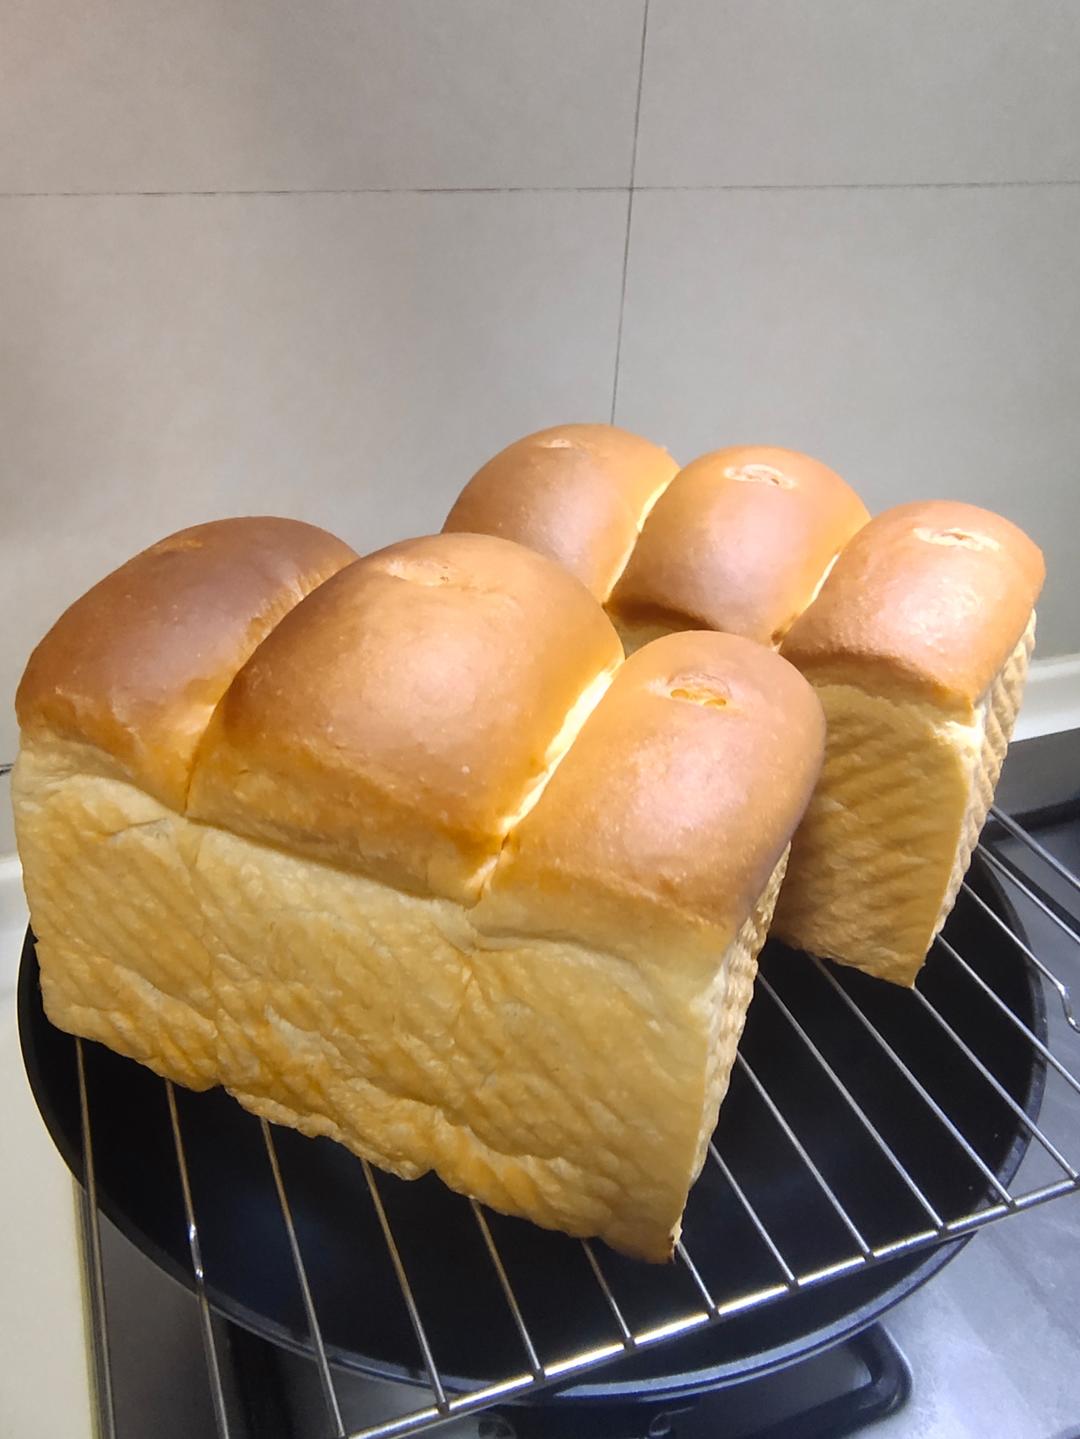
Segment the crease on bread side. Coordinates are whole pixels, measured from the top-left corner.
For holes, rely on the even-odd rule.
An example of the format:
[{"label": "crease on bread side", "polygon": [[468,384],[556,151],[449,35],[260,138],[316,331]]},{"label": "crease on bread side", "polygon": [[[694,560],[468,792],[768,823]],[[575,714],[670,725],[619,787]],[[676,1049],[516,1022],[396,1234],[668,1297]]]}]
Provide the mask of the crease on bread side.
[{"label": "crease on bread side", "polygon": [[634,530],[621,556],[612,569],[612,577],[607,594],[603,597],[606,601],[624,573],[638,543],[642,531],[651,513],[671,483],[675,475],[670,475],[658,484],[646,497],[635,517]]},{"label": "crease on bread side", "polygon": [[[536,931],[536,915],[509,933],[497,933],[483,920],[508,862],[621,663],[613,634],[607,661],[595,661],[557,725],[523,761],[523,780],[511,805],[481,818],[491,851],[477,868],[466,849],[434,871],[412,871],[398,882],[358,870],[348,855],[353,815],[322,794],[340,831],[330,845],[296,852],[292,835],[248,815],[249,834],[236,831],[232,785],[252,782],[258,765],[240,748],[216,778],[228,824],[211,817],[215,743],[221,743],[228,698],[248,656],[241,652],[191,766],[188,815],[145,792],[106,749],[27,721],[15,779],[17,821],[49,1017],[197,1090],[221,1082],[252,1112],[337,1141],[406,1178],[435,1167],[448,1184],[504,1210],[574,1234],[598,1234],[634,1255],[667,1258],[727,1080],[786,849],[747,903],[748,917],[721,950],[624,954],[600,938],[556,937]],[[409,577],[423,588],[447,583],[428,551]],[[806,797],[788,796],[787,832]],[[814,758],[808,749],[800,774],[808,795]],[[309,779],[310,825],[322,800]],[[446,892],[421,892],[436,873]]]},{"label": "crease on bread side", "polygon": [[516,828],[536,805],[559,765],[569,751],[582,728],[609,688],[622,661],[618,659],[611,668],[603,670],[587,683],[567,712],[563,725],[549,743],[537,774],[526,786],[517,805],[503,815],[500,825],[503,837],[498,851],[480,866],[472,882],[480,896],[496,867],[507,842]]}]

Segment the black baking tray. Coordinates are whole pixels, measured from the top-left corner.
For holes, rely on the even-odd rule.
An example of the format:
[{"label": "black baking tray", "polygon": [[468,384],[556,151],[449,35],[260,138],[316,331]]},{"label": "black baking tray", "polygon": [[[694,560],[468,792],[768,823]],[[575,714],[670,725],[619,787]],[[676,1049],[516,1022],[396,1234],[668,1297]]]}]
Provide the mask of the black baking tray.
[{"label": "black baking tray", "polygon": [[[277,1150],[330,1363],[364,1375],[426,1383],[416,1343],[359,1161],[339,1145],[274,1128]],[[176,1090],[209,1297],[221,1314],[275,1343],[304,1354],[312,1348],[287,1238],[258,1123],[220,1089],[198,1094]],[[826,1347],[863,1328],[948,1262],[966,1238],[862,1268],[636,1355],[564,1389],[554,1400],[670,1399],[759,1375]],[[446,1389],[466,1390],[522,1372],[522,1349],[469,1205],[431,1176],[409,1184],[380,1174],[379,1185]],[[188,1236],[163,1083],[148,1070],[96,1044],[84,1044],[99,1205],[106,1216],[166,1273],[192,1287]],[[944,1217],[966,1214],[986,1196],[986,1182],[805,957],[770,941],[760,968]],[[750,1010],[741,1050],[872,1245],[924,1228],[926,1218],[769,999],[759,993]],[[1025,1128],[921,1006],[900,990],[852,971],[835,970],[846,988],[1005,1185],[1013,1178],[1028,1145]],[[852,1252],[851,1241],[737,1069],[715,1135],[717,1146],[796,1272],[819,1268]],[[612,1320],[578,1243],[517,1220],[491,1215],[491,1227],[542,1359],[548,1362],[612,1340]],[[1031,1118],[1039,1113],[1046,1071],[1037,1051],[953,961],[932,954],[919,987]],[[36,1101],[60,1153],[81,1182],[83,1166],[74,1040],[43,1015],[33,936],[28,933],[19,977],[19,1020],[24,1059]],[[720,1298],[776,1283],[776,1267],[716,1165],[708,1164],[688,1203],[683,1236],[702,1276]],[[1008,936],[963,893],[945,935],[1019,1020],[1045,1041],[1046,1018],[1041,989]],[[605,1272],[631,1325],[657,1324],[701,1307],[686,1271],[631,1261],[597,1246]],[[1015,932],[1019,924],[994,877],[976,860],[969,877],[974,889]]]}]

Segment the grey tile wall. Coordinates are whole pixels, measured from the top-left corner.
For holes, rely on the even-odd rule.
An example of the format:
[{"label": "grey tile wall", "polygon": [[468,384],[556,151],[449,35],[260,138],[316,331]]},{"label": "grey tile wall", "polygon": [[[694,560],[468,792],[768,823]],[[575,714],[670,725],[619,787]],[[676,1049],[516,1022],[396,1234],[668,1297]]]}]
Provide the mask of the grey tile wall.
[{"label": "grey tile wall", "polygon": [[645,186],[894,184],[1080,180],[1080,25],[1075,0],[812,0],[652,0],[636,179]]},{"label": "grey tile wall", "polygon": [[611,414],[627,242],[616,414],[685,457],[732,439],[767,438],[815,451],[852,477],[875,507],[927,492],[966,495],[1010,512],[1047,546],[1052,578],[1043,608],[1042,653],[1080,651],[1070,580],[1077,567],[1080,254],[1080,6],[1068,1],[863,4],[853,0],[649,0],[644,51],[645,0],[209,0],[15,0],[0,13],[0,558],[7,607],[0,642],[0,760],[15,747],[8,701],[30,646],[58,610],[110,565],[169,528],[220,513],[272,509],[329,523],[362,547],[435,526],[470,470],[510,437],[546,423]]},{"label": "grey tile wall", "polygon": [[[45,198],[0,203],[0,284],[3,290],[4,363],[0,391],[5,520],[0,545],[8,604],[1,655],[5,696],[12,693],[28,650],[63,606],[136,549],[181,526],[229,513],[285,513],[325,525],[362,550],[439,527],[460,485],[491,452],[556,416],[586,419],[609,411],[625,227],[625,197],[611,192],[556,191],[544,193]],[[14,745],[13,724],[5,713],[1,733]]]},{"label": "grey tile wall", "polygon": [[680,460],[716,446],[718,437],[737,443],[768,441],[806,450],[828,460],[856,486],[873,512],[907,499],[949,496],[993,507],[1026,528],[1050,555],[1050,573],[1040,614],[1039,653],[1067,653],[1080,647],[1073,577],[1080,572],[1080,283],[1077,276],[1080,194],[1079,187],[1043,187],[641,192],[636,195],[624,321],[617,420],[630,428],[672,439]]},{"label": "grey tile wall", "polygon": [[309,0],[185,0],[32,0],[4,6],[0,62],[0,191],[104,191],[607,186],[628,184],[640,52],[641,0]]}]

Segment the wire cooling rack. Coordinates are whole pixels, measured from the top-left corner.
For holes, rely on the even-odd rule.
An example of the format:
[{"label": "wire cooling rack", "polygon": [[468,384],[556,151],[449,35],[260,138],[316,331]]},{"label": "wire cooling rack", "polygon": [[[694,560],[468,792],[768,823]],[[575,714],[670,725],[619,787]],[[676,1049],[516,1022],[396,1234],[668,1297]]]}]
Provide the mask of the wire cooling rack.
[{"label": "wire cooling rack", "polygon": [[[914,991],[889,994],[900,1025],[884,1024],[871,1003],[878,986],[840,967],[800,957],[804,984],[816,985],[814,1005],[805,1005],[775,975],[759,974],[755,1006],[772,1006],[786,1033],[791,1064],[812,1066],[844,1123],[854,1127],[891,1181],[905,1193],[909,1222],[882,1231],[844,1170],[814,1154],[771,1064],[740,1050],[732,1080],[744,1111],[753,1103],[763,1143],[810,1186],[832,1219],[833,1251],[814,1264],[792,1251],[790,1225],[737,1171],[725,1140],[726,1105],[672,1266],[648,1267],[653,1301],[647,1323],[628,1307],[618,1282],[627,1262],[588,1242],[562,1241],[583,1259],[607,1316],[610,1338],[559,1354],[535,1331],[499,1234],[500,1219],[468,1201],[477,1233],[517,1342],[521,1362],[510,1373],[465,1390],[436,1361],[430,1320],[386,1193],[396,1183],[357,1160],[416,1345],[416,1405],[411,1411],[354,1432],[348,1439],[381,1439],[419,1431],[574,1378],[616,1360],[835,1282],[843,1276],[959,1239],[991,1223],[1080,1190],[1080,1024],[1068,984],[1069,968],[1078,961],[1080,880],[1010,816],[996,810],[978,851],[981,863],[1025,916],[1025,928],[1011,922],[968,881],[959,902],[995,931],[1008,964],[1027,969],[1044,1023],[1023,1017],[1000,997],[981,957],[941,938]],[[845,1048],[822,1044],[814,1018],[826,1005],[842,1016],[846,1032],[889,1078],[887,1104],[917,1111],[969,1178],[970,1205],[941,1202],[928,1167],[894,1138],[881,1116],[889,1112],[854,1081]],[[1014,1123],[1029,1152],[1020,1168],[991,1164],[942,1091],[925,1083],[903,1042],[904,1017],[932,1027],[948,1046],[958,1081],[976,1087]],[[87,1081],[87,1047],[75,1040],[85,1203],[83,1210],[97,1382],[104,1434],[115,1434],[95,1153],[93,1104]],[[190,1174],[188,1120],[171,1084],[165,1083],[167,1111],[216,1423],[225,1439],[233,1432],[212,1312],[213,1277],[204,1266],[198,1206]],[[306,1348],[318,1368],[329,1433],[347,1435],[335,1384],[334,1346],[327,1343],[279,1151],[282,1135],[263,1120],[258,1123],[307,1328]],[[998,1073],[994,1052],[960,1033],[955,1014],[937,1000],[932,977],[947,974],[1023,1048],[1046,1096],[1041,1110]],[[709,1237],[708,1195],[721,1193],[737,1206],[762,1253],[748,1285],[745,1269],[720,1264]],[[1029,914],[1051,939],[1041,950],[1027,936]]]}]

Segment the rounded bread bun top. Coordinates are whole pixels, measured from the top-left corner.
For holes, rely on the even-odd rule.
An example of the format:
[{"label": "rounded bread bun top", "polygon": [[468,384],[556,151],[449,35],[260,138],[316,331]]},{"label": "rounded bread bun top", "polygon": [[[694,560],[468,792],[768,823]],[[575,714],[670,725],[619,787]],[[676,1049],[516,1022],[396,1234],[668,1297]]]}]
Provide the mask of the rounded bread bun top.
[{"label": "rounded bread bun top", "polygon": [[664,448],[626,431],[606,424],[570,424],[543,430],[514,442],[488,461],[468,482],[446,518],[444,531],[489,533],[517,541],[557,561],[578,578],[598,600],[605,601],[634,544],[645,513],[679,468]]},{"label": "rounded bread bun top", "polygon": [[201,524],[169,536],[133,557],[90,589],[64,612],[32,653],[18,689],[15,708],[24,738],[45,733],[95,746],[119,771],[173,808],[183,809],[196,748],[216,705],[236,672],[274,625],[310,591],[357,557],[351,548],[326,531],[295,520],[272,517],[238,517]]},{"label": "rounded bread bun top", "polygon": [[1041,551],[1021,529],[997,514],[960,501],[920,501],[897,506],[875,517],[845,548],[815,601],[789,633],[781,652],[816,683],[851,683],[880,694],[926,699],[964,718],[981,699],[1025,631],[1046,574]]},{"label": "rounded bread bun top", "polygon": [[518,814],[572,738],[574,727],[623,657],[616,634],[600,606],[577,580],[555,563],[514,543],[486,535],[446,534],[402,542],[353,563],[309,596],[261,643],[221,701],[200,752],[188,811],[194,817],[359,871],[414,893],[471,901]]},{"label": "rounded bread bun top", "polygon": [[609,610],[620,625],[683,629],[708,628],[739,635],[775,647],[812,598],[835,555],[870,517],[860,498],[837,474],[816,460],[790,450],[761,446],[743,446],[718,450],[694,460],[676,476],[650,512],[636,546],[610,599]]}]

